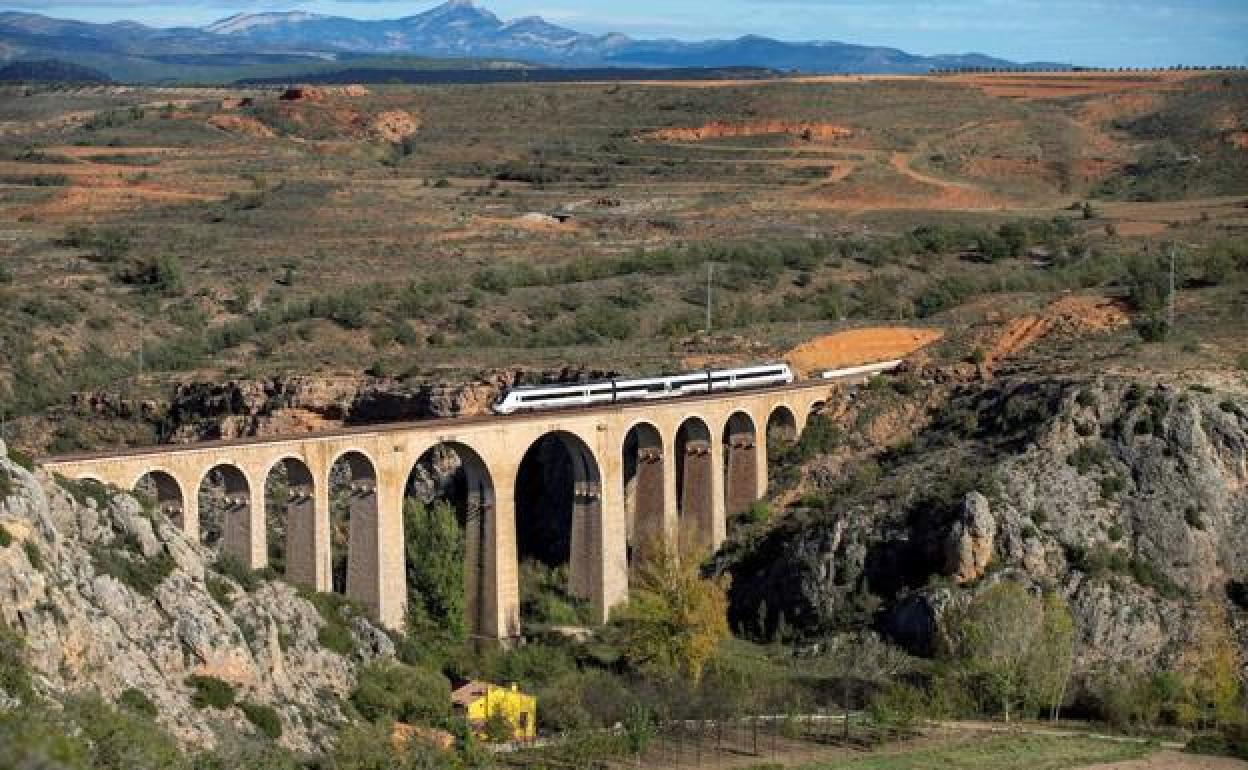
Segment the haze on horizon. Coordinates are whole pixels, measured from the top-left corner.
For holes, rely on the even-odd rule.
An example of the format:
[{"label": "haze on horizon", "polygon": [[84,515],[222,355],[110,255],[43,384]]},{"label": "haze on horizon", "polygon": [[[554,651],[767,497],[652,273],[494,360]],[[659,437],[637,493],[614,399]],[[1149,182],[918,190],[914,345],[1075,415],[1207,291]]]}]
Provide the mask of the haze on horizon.
[{"label": "haze on horizon", "polygon": [[[919,54],[978,52],[1018,61],[1059,61],[1097,66],[1248,65],[1248,3],[1243,0],[1166,0],[1162,2],[1112,2],[1108,0],[949,0],[941,2],[902,0],[685,0],[678,4],[657,0],[635,0],[625,8],[610,0],[486,0],[477,3],[506,19],[537,15],[551,22],[589,33],[619,32],[638,38],[709,39],[755,34],[786,40],[827,40],[894,47]],[[363,19],[396,18],[426,11],[437,2],[396,2],[392,0],[313,0],[282,2],[267,0],[187,0],[183,2],[140,2],[129,0],[22,0],[0,3],[0,10],[26,11],[93,22],[136,21],[153,26],[202,25],[239,12],[298,10]]]}]

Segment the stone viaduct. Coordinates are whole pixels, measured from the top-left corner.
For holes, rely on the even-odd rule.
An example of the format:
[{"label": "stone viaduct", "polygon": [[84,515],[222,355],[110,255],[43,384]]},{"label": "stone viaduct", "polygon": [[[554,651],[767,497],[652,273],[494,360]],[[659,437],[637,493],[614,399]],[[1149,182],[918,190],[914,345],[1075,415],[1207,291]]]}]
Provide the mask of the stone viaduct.
[{"label": "stone viaduct", "polygon": [[[210,475],[225,491],[221,548],[253,570],[267,565],[266,505],[285,507],[285,570],[288,580],[319,591],[331,591],[331,470],[336,468],[337,498],[349,500],[345,593],[365,605],[385,626],[398,627],[404,622],[406,597],[403,503],[412,470],[438,446],[455,451],[461,461],[472,515],[467,519],[465,577],[469,627],[476,636],[505,640],[520,633],[519,561],[516,490],[522,462],[534,446],[555,441],[570,464],[571,531],[568,535],[569,591],[590,603],[601,620],[628,595],[630,558],[639,543],[659,542],[684,549],[715,549],[725,538],[727,515],[746,509],[766,493],[768,435],[795,440],[839,383],[825,380],[782,387],[570,410],[371,426],[294,437],[162,446],[104,454],[48,458],[43,467],[70,479],[88,479],[130,490],[143,482],[165,512],[194,537],[201,537],[199,492]],[[275,502],[266,484],[279,465],[285,469],[285,493]]]}]

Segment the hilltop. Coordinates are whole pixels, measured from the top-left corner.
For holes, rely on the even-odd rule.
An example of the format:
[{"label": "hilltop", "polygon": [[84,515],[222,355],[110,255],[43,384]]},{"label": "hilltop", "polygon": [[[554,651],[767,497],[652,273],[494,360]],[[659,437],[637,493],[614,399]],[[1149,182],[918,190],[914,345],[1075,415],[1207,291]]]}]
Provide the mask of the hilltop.
[{"label": "hilltop", "polygon": [[556,67],[683,68],[754,67],[818,72],[923,73],[932,70],[970,67],[1014,68],[1017,64],[978,53],[922,57],[895,49],[826,41],[786,42],[757,36],[689,43],[671,40],[635,40],[620,34],[590,35],[550,23],[538,17],[506,20],[468,0],[452,0],[425,12],[393,20],[361,20],[302,12],[241,13],[198,28],[154,28],[135,23],[93,24],[18,12],[0,12],[0,49],[8,59],[56,58],[100,69],[116,80],[136,82],[230,82],[238,79],[286,76],[293,80],[341,61],[339,69],[349,69],[361,57],[402,57],[402,68],[417,71],[428,68],[418,59],[461,60],[463,68],[481,66],[478,60]]}]

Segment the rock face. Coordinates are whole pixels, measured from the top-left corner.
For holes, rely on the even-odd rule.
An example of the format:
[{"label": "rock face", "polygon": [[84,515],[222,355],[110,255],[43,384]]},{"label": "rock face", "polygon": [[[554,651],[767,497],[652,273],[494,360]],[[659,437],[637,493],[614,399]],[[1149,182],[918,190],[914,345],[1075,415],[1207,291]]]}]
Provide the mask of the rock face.
[{"label": "rock face", "polygon": [[992,513],[989,501],[980,492],[971,492],[964,501],[962,515],[951,527],[947,541],[946,572],[960,584],[972,583],[984,575],[993,557],[996,532],[996,521]]},{"label": "rock face", "polygon": [[[1079,633],[1079,663],[1086,668],[1123,659],[1143,664],[1169,663],[1186,642],[1197,603],[1209,597],[1228,604],[1236,628],[1248,627],[1248,613],[1227,598],[1248,595],[1242,588],[1248,569],[1248,409],[1207,391],[1121,381],[1017,381],[958,386],[940,414],[906,440],[902,450],[863,445],[813,463],[806,474],[827,496],[825,505],[790,516],[768,533],[728,548],[720,566],[733,573],[732,612],[734,626],[773,633],[781,612],[788,626],[809,636],[868,622],[920,654],[939,647],[943,609],[1002,578],[1017,579],[1037,590],[1055,590],[1070,602]],[[864,402],[841,418],[863,436],[862,413],[883,411],[878,403]],[[871,484],[853,484],[855,468],[879,461],[881,472]]]},{"label": "rock face", "polygon": [[145,510],[135,498],[96,486],[61,483],[41,473],[33,474],[11,462],[0,445],[0,492],[9,491],[0,502],[0,525],[8,535],[9,546],[0,546],[0,619],[26,637],[29,660],[38,687],[46,696],[95,691],[112,701],[130,687],[141,691],[158,707],[158,720],[185,744],[209,747],[216,743],[215,727],[225,723],[244,733],[253,730],[239,708],[198,710],[191,703],[192,688],[185,683],[190,675],[214,676],[235,686],[239,699],[276,708],[283,725],[282,743],[299,753],[323,750],[333,728],[345,721],[341,704],[354,688],[358,665],[395,652],[388,636],[359,617],[351,622],[355,652],[345,657],[325,649],[317,639],[326,622],[316,608],[283,582],[261,582],[249,593],[228,577],[209,570],[208,552],[190,541],[163,515]]}]

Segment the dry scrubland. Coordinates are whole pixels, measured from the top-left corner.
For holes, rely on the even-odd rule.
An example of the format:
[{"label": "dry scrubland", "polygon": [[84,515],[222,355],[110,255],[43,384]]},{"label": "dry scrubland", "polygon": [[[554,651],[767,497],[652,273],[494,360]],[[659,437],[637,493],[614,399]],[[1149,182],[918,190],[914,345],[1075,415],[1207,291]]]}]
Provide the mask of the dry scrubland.
[{"label": "dry scrubland", "polygon": [[[766,83],[328,89],[283,102],[274,92],[138,89],[7,92],[0,111],[0,255],[3,259],[0,388],[19,390],[11,411],[40,414],[78,388],[161,394],[169,379],[358,371],[454,380],[501,366],[671,369],[716,353],[751,358],[772,355],[840,323],[922,318],[946,326],[950,308],[986,293],[1008,293],[993,308],[1032,303],[1054,290],[1115,288],[1123,271],[1108,263],[1166,239],[1182,242],[1197,282],[1204,250],[1246,227],[1245,78],[1166,75],[964,76],[941,78],[832,78]],[[701,327],[705,260],[718,262],[716,326],[731,338],[690,345],[687,338]],[[1238,343],[1208,347],[1207,357],[1226,364],[1239,353]],[[1001,224],[1031,222],[1031,232],[987,239]],[[1203,291],[1190,300],[1227,312],[1225,298]],[[145,375],[135,382],[140,339],[145,347]]]}]

